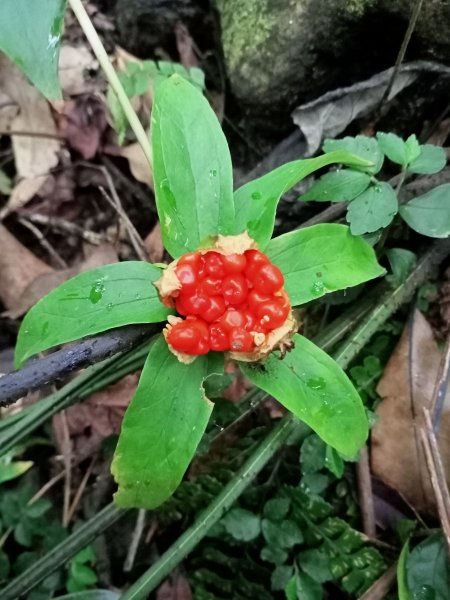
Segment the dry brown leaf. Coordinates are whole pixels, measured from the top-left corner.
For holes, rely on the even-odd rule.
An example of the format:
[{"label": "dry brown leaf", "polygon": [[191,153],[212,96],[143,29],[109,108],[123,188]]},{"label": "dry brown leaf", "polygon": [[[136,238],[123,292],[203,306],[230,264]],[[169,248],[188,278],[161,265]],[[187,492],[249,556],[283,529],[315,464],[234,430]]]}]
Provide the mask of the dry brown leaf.
[{"label": "dry brown leaf", "polygon": [[[13,306],[4,314],[9,317],[15,319],[21,316],[39,300],[59,285],[78,274],[110,263],[117,262],[118,258],[116,251],[110,244],[102,244],[94,249],[89,257],[78,265],[70,268],[56,271],[44,272],[36,276],[25,288],[19,298],[15,301]],[[0,270],[1,268],[1,258],[0,256]]]},{"label": "dry brown leaf", "polygon": [[149,186],[154,191],[153,175],[152,170],[146,157],[139,143],[133,143],[120,149],[120,155],[128,160],[130,169],[133,176],[136,180]]},{"label": "dry brown leaf", "polygon": [[42,274],[51,272],[52,268],[38,258],[17,240],[4,226],[0,224],[0,300],[7,309],[14,309],[17,305],[21,296],[28,284]]},{"label": "dry brown leaf", "polygon": [[62,44],[60,51],[59,66],[59,76],[61,88],[64,94],[69,95],[76,95],[85,93],[94,90],[94,86],[88,80],[86,76],[87,71],[92,71],[97,70],[98,64],[88,47],[84,45],[77,46],[73,46],[69,44]]},{"label": "dry brown leaf", "polygon": [[14,119],[19,112],[19,108],[18,104],[14,101],[4,92],[0,91],[0,132],[4,132],[11,129],[11,124]]},{"label": "dry brown leaf", "polygon": [[133,374],[125,377],[117,382],[94,394],[81,404],[69,407],[65,412],[67,420],[69,435],[73,442],[74,454],[79,458],[83,459],[99,450],[103,439],[113,434],[119,434],[124,413],[134,394],[139,380],[139,374]]},{"label": "dry brown leaf", "polygon": [[[435,508],[434,498],[417,430],[423,422],[422,407],[429,407],[432,396],[441,357],[430,326],[420,311],[416,311],[411,325],[406,327],[398,344],[387,365],[377,390],[382,399],[376,411],[380,421],[373,427],[371,441],[371,461],[374,474],[391,487],[403,495],[407,501],[419,511],[434,512]],[[447,402],[442,418],[439,436],[439,444],[447,469],[447,478],[450,483],[450,407]]]},{"label": "dry brown leaf", "polygon": [[194,48],[194,42],[187,28],[183,23],[180,22],[175,25],[175,36],[177,48],[180,57],[180,61],[183,66],[187,68],[195,67],[199,67],[200,63],[196,55]]},{"label": "dry brown leaf", "polygon": [[85,94],[65,103],[61,116],[60,126],[67,141],[70,147],[76,150],[86,160],[92,159],[100,149],[107,126],[106,107],[102,100],[98,97],[92,94]]},{"label": "dry brown leaf", "polygon": [[[0,89],[19,107],[19,111],[10,124],[11,130],[35,134],[31,136],[12,136],[12,144],[15,160],[16,173],[19,179],[33,179],[46,175],[53,168],[58,164],[58,155],[60,148],[60,143],[59,139],[44,138],[38,137],[40,133],[57,138],[57,131],[48,102],[28,81],[5,55],[0,55]],[[5,212],[11,212],[19,207],[19,202],[29,201],[31,189],[27,188],[27,194],[22,186],[21,194],[13,192],[10,198]],[[34,181],[31,187],[34,191],[38,181]]]},{"label": "dry brown leaf", "polygon": [[161,232],[161,228],[159,222],[153,227],[151,232],[147,236],[144,241],[144,245],[148,258],[149,262],[155,263],[156,262],[162,262],[164,255],[165,249],[162,240]]}]

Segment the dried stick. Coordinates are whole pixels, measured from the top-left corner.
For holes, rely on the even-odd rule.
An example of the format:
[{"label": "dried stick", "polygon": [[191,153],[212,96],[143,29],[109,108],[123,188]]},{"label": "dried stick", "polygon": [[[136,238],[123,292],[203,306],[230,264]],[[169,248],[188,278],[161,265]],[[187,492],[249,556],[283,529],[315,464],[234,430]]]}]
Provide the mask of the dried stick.
[{"label": "dried stick", "polygon": [[357,464],[357,477],[359,502],[362,514],[363,528],[364,532],[369,538],[374,539],[376,536],[376,531],[375,514],[372,489],[368,447],[365,445],[360,452],[359,460]]}]

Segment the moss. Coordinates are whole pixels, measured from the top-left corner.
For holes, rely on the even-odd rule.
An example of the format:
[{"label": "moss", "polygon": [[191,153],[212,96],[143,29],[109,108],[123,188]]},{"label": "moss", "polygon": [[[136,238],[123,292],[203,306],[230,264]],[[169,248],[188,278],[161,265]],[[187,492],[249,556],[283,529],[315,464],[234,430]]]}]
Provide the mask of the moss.
[{"label": "moss", "polygon": [[277,21],[273,8],[269,11],[268,0],[232,0],[216,0],[216,4],[221,16],[222,42],[224,52],[229,70],[234,72],[248,55],[250,44],[252,54],[257,53],[262,50],[265,43],[270,39]]}]

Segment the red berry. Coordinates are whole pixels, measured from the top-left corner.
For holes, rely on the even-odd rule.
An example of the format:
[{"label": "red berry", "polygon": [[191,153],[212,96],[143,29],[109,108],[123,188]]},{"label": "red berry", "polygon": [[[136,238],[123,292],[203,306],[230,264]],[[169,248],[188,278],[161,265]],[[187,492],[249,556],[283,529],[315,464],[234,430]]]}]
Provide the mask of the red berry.
[{"label": "red berry", "polygon": [[265,302],[272,300],[272,296],[260,293],[254,290],[251,290],[248,296],[248,302],[250,310],[255,313],[258,307]]},{"label": "red berry", "polygon": [[221,255],[216,252],[209,252],[204,255],[205,265],[205,270],[206,274],[216,277],[222,277],[225,275],[225,271]]},{"label": "red berry", "polygon": [[231,254],[227,255],[222,255],[222,262],[224,266],[225,270],[228,274],[232,274],[241,273],[245,268],[247,263],[246,258],[243,254]]},{"label": "red berry", "polygon": [[207,310],[210,304],[210,300],[208,296],[200,292],[193,292],[192,294],[188,294],[182,293],[176,300],[176,306],[177,310],[180,314],[187,315],[198,315],[202,313]]},{"label": "red berry", "polygon": [[253,338],[249,332],[244,329],[240,328],[233,328],[229,335],[230,345],[230,350],[237,352],[248,352],[252,350],[253,344]]},{"label": "red berry", "polygon": [[176,350],[183,352],[189,352],[197,346],[201,340],[202,336],[201,332],[195,324],[195,322],[181,321],[172,326],[167,335],[168,343]]},{"label": "red berry", "polygon": [[222,292],[225,300],[228,304],[237,305],[242,304],[246,300],[248,293],[248,287],[244,276],[239,274],[227,275],[223,280],[222,287]]},{"label": "red berry", "polygon": [[244,328],[248,331],[254,331],[255,326],[257,325],[257,321],[254,314],[247,308],[242,310],[242,312],[244,316],[245,321]]},{"label": "red berry", "polygon": [[218,351],[222,351],[229,350],[229,336],[227,330],[218,324],[212,324],[209,329],[210,333],[210,342],[211,350]]},{"label": "red berry", "polygon": [[207,276],[202,281],[199,286],[199,290],[209,296],[221,295],[222,291],[222,279],[217,277]]},{"label": "red berry", "polygon": [[245,252],[246,262],[245,274],[247,278],[252,279],[253,274],[258,267],[264,264],[269,264],[269,260],[267,256],[257,250],[248,250]]},{"label": "red berry", "polygon": [[229,308],[219,320],[219,324],[225,329],[229,331],[237,327],[242,329],[245,325],[245,317],[243,311],[237,310],[233,308]]},{"label": "red berry", "polygon": [[207,322],[212,322],[220,318],[224,314],[226,307],[224,300],[221,296],[210,296],[209,299],[209,303],[208,307],[200,312],[200,316]]},{"label": "red berry", "polygon": [[197,252],[191,252],[182,256],[178,259],[177,266],[188,264],[192,266],[198,271],[202,265],[203,257]]},{"label": "red berry", "polygon": [[284,284],[284,278],[282,273],[279,268],[272,264],[266,264],[260,266],[255,272],[252,279],[255,290],[263,294],[273,294],[281,289]]},{"label": "red berry", "polygon": [[198,272],[195,267],[191,264],[184,264],[180,265],[178,264],[175,269],[175,272],[182,286],[181,289],[182,292],[189,292],[194,290],[198,283],[199,278],[198,276]]},{"label": "red berry", "polygon": [[258,308],[256,312],[258,318],[262,326],[268,329],[274,329],[280,327],[285,321],[289,313],[290,308],[288,303],[286,303],[284,299],[279,297],[274,297],[273,299],[263,303]]}]

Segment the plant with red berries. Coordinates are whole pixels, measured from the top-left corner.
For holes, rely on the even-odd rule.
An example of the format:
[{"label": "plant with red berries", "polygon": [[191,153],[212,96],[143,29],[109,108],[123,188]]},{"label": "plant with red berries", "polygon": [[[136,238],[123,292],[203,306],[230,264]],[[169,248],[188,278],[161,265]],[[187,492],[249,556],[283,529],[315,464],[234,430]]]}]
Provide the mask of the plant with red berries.
[{"label": "plant with red berries", "polygon": [[111,470],[119,486],[115,499],[120,506],[153,508],[168,498],[180,483],[206,428],[214,406],[204,393],[204,381],[213,374],[223,374],[225,361],[235,360],[249,380],[271,395],[311,427],[331,446],[346,456],[354,456],[367,438],[368,426],[363,404],[346,375],[330,357],[300,334],[292,308],[332,292],[362,283],[383,274],[371,246],[351,233],[345,225],[325,224],[297,230],[271,240],[277,204],[282,195],[300,180],[323,166],[339,162],[367,172],[373,165],[344,151],[331,152],[315,158],[290,162],[232,192],[232,165],[227,144],[215,115],[201,93],[180,76],[173,76],[156,87],[152,117],[152,144],[156,201],[165,247],[174,260],[167,266],[131,261],[113,264],[83,273],[61,285],[35,305],[24,318],[18,337],[15,360],[18,366],[34,354],[81,337],[128,324],[167,322],[162,334],[154,338],[134,397],[126,413]]}]

